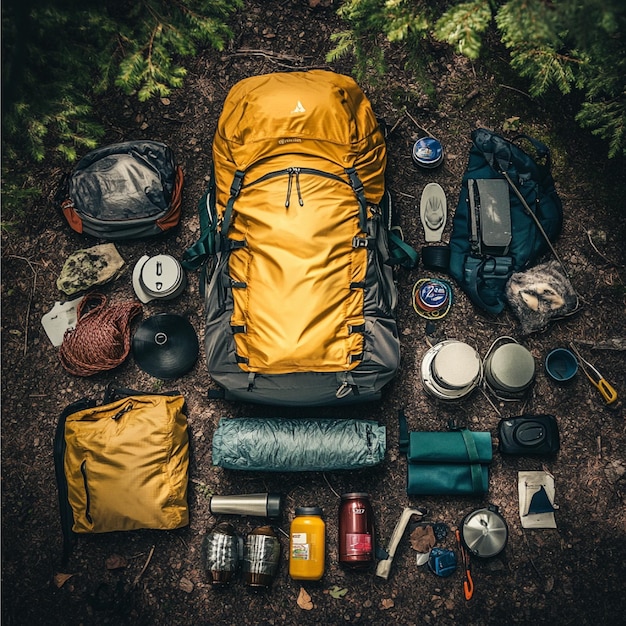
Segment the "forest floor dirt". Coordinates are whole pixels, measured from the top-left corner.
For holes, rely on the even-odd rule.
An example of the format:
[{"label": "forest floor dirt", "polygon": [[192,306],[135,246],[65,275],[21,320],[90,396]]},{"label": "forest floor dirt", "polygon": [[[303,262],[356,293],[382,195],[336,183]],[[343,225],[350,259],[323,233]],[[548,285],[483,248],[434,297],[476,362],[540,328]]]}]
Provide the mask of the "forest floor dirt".
[{"label": "forest floor dirt", "polygon": [[[397,315],[403,353],[399,372],[379,402],[341,410],[340,415],[376,420],[387,426],[387,454],[382,464],[366,470],[280,474],[226,471],[211,465],[212,436],[220,417],[282,416],[286,410],[207,399],[207,389],[214,388],[202,356],[188,375],[165,383],[144,373],[131,358],[114,370],[83,379],[66,373],[39,320],[62,297],[55,282],[68,255],[98,242],[72,232],[51,201],[62,170],[44,165],[40,171],[44,195],[32,205],[20,226],[2,233],[2,624],[201,624],[214,625],[343,624],[578,624],[623,623],[626,606],[624,567],[626,560],[626,424],[622,410],[607,410],[595,388],[580,373],[569,387],[559,387],[546,377],[542,361],[550,350],[574,340],[622,394],[626,394],[626,362],[623,351],[606,348],[606,341],[626,337],[625,295],[626,177],[623,159],[606,160],[606,148],[575,127],[572,110],[557,99],[533,103],[499,58],[476,64],[430,43],[428,72],[436,97],[430,101],[423,83],[405,69],[405,49],[389,49],[389,70],[382,82],[370,77],[361,83],[376,112],[393,130],[388,137],[388,183],[406,240],[418,250],[425,244],[418,210],[420,194],[427,183],[438,182],[447,194],[449,213],[443,240],[448,241],[473,129],[482,126],[512,137],[519,131],[543,140],[552,150],[555,180],[565,208],[564,231],[556,246],[584,303],[579,315],[553,324],[545,332],[521,338],[516,318],[509,310],[490,318],[475,309],[455,284],[452,311],[436,324],[435,336],[469,342],[483,357],[497,337],[513,336],[531,351],[538,367],[535,381],[524,403],[490,402],[480,392],[455,405],[438,403],[426,394],[420,382],[419,364],[428,347],[425,322],[411,307],[411,290],[417,280],[434,274],[422,268],[398,271],[399,304]],[[51,446],[59,414],[67,404],[84,397],[101,399],[108,384],[150,391],[179,390],[187,400],[191,453],[189,492],[190,525],[178,530],[121,532],[80,538],[67,568],[60,568],[61,534]],[[207,184],[211,163],[211,142],[228,89],[247,76],[293,69],[324,68],[350,75],[351,59],[328,65],[325,60],[331,34],[343,28],[331,8],[311,9],[304,0],[262,2],[257,0],[233,20],[237,38],[225,52],[205,51],[189,62],[185,87],[165,99],[144,103],[114,93],[101,100],[98,108],[108,133],[103,143],[150,138],[170,144],[185,174],[181,225],[165,239],[117,244],[127,272],[101,289],[112,302],[132,300],[131,269],[144,254],[168,253],[178,258],[199,235],[196,205]],[[407,533],[400,543],[388,581],[367,572],[346,572],[338,565],[337,516],[340,494],[357,491],[371,493],[378,543],[385,548],[404,507],[425,506],[428,521],[445,523],[450,530],[440,546],[455,549],[454,531],[466,514],[493,503],[508,524],[508,542],[503,553],[489,560],[472,559],[473,599],[464,600],[461,568],[448,578],[437,577],[424,566],[418,567]],[[488,494],[479,498],[406,496],[406,460],[398,451],[398,410],[405,410],[411,430],[445,430],[449,420],[496,436],[499,417],[545,412],[557,416],[562,447],[556,458],[504,457],[495,448]],[[239,579],[221,592],[211,588],[201,557],[203,537],[217,522],[228,518],[242,535],[265,522],[263,518],[210,515],[209,496],[277,491],[285,496],[282,517],[276,524],[282,545],[281,567],[269,591],[254,593]],[[327,547],[325,574],[320,582],[303,583],[289,578],[285,537],[296,506],[319,505],[325,511]],[[518,509],[517,477],[520,470],[546,470],[555,477],[557,529],[523,530]],[[202,341],[203,319],[197,276],[191,275],[180,298],[143,305],[143,319],[164,311],[186,316]],[[417,171],[411,160],[412,143],[427,133],[439,138],[446,151],[445,163],[435,171]],[[310,611],[297,605],[301,587],[312,597]],[[126,567],[109,569],[106,562],[115,554],[124,558]],[[317,416],[337,416],[336,409],[319,409]],[[61,585],[58,573],[72,574]]]}]

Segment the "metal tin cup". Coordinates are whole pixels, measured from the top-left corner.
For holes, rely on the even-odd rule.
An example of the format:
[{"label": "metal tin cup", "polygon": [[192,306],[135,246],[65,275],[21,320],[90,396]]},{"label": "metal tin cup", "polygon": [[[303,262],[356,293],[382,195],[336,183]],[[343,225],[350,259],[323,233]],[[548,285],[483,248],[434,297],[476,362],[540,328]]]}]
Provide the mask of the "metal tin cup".
[{"label": "metal tin cup", "polygon": [[203,543],[204,563],[205,569],[212,585],[217,587],[229,584],[234,578],[239,565],[241,553],[241,541],[232,525],[224,522],[216,525],[206,536]]},{"label": "metal tin cup", "polygon": [[506,522],[495,506],[490,505],[486,508],[478,509],[468,514],[463,520],[461,524],[460,532],[463,543],[473,556],[484,558],[494,557],[503,551],[508,541],[508,528]]},{"label": "metal tin cup", "polygon": [[412,159],[415,165],[425,169],[433,169],[437,167],[443,162],[444,154],[442,145],[437,139],[430,137],[424,137],[416,141],[412,150]]},{"label": "metal tin cup", "polygon": [[433,346],[424,356],[421,365],[421,377],[425,390],[431,395],[438,399],[451,401],[463,399],[471,394],[478,386],[482,380],[483,370],[480,357],[474,348],[460,341],[452,340],[447,340]]},{"label": "metal tin cup", "polygon": [[535,376],[535,361],[530,351],[510,337],[501,337],[494,342],[488,352],[484,362],[485,385],[497,396],[509,400],[521,399],[534,380]]}]

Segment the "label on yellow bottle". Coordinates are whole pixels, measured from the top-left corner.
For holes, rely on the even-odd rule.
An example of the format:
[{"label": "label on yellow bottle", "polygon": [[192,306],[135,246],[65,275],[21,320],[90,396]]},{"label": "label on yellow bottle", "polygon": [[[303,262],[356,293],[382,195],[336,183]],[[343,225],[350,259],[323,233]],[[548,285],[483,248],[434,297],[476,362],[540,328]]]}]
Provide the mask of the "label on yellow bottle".
[{"label": "label on yellow bottle", "polygon": [[291,558],[299,560],[310,560],[310,545],[308,542],[307,533],[292,533],[292,543]]}]

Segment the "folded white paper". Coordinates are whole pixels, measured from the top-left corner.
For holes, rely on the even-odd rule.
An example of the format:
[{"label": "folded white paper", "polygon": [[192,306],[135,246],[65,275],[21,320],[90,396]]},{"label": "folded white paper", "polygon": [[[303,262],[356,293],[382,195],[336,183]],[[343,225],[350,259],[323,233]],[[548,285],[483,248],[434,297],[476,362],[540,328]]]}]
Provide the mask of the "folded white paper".
[{"label": "folded white paper", "polygon": [[520,518],[523,528],[557,528],[554,512],[558,507],[554,506],[555,492],[555,484],[554,477],[546,471],[520,471],[518,475],[518,489]]}]

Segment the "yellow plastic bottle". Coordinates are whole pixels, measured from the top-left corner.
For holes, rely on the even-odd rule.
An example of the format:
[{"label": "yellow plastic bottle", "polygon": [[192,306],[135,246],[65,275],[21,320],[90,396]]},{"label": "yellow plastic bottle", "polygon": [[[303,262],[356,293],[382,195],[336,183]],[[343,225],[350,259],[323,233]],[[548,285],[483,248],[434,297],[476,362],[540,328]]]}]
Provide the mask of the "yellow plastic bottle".
[{"label": "yellow plastic bottle", "polygon": [[322,518],[323,510],[319,507],[299,507],[294,510],[296,516],[291,523],[290,536],[289,563],[289,573],[292,578],[298,580],[320,580],[323,576],[325,565],[325,524]]}]

